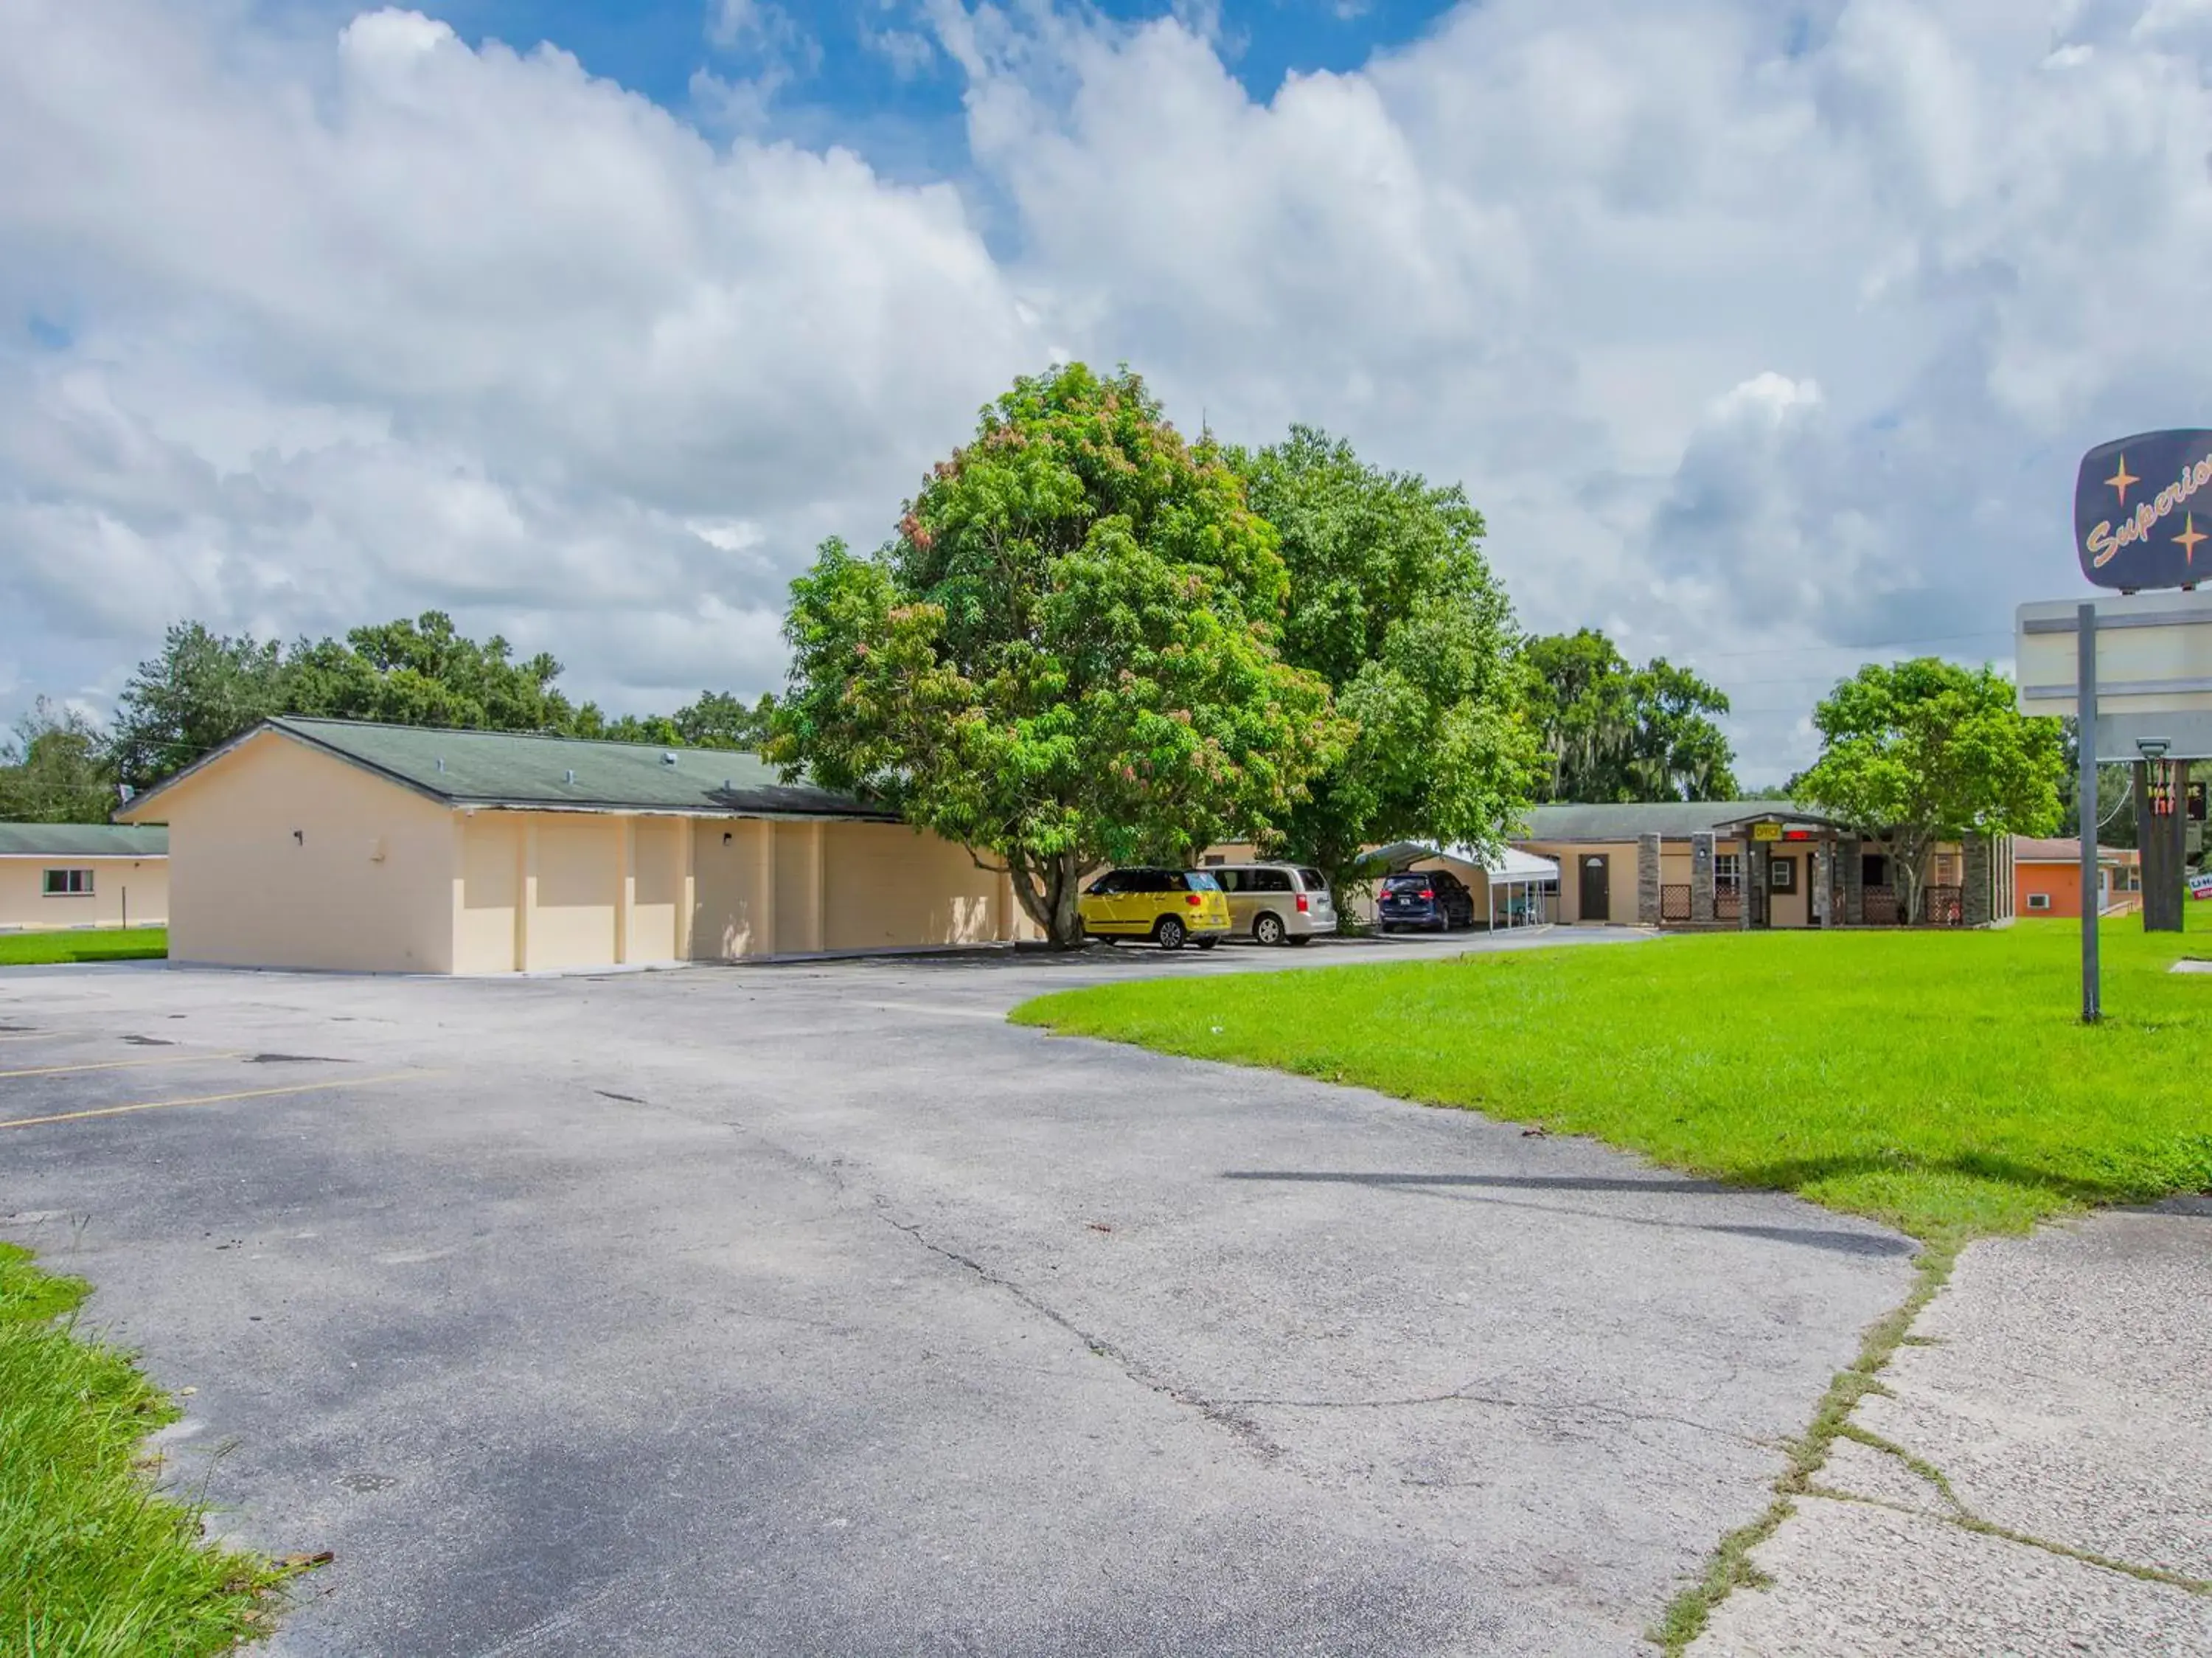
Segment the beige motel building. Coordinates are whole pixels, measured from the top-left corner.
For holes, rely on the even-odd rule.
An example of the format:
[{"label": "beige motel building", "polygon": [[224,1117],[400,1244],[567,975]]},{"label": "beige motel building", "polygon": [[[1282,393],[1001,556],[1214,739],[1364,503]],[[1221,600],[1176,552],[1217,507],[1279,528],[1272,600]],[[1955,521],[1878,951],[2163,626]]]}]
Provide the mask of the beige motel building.
[{"label": "beige motel building", "polygon": [[[1532,809],[1513,847],[1558,863],[1560,875],[1549,918],[1567,924],[1795,928],[1895,924],[1899,899],[1888,857],[1880,846],[1834,821],[1783,801],[1540,806]],[[2013,919],[2014,889],[2011,838],[1984,835],[1936,847],[1916,923],[1985,927]]]},{"label": "beige motel building", "polygon": [[167,908],[172,960],[198,964],[447,974],[484,974],[992,942],[1035,936],[1005,875],[979,869],[964,849],[916,830],[866,804],[809,786],[783,783],[755,754],[283,716],[263,723],[127,803],[117,815],[130,825],[166,825],[174,886]]},{"label": "beige motel building", "polygon": [[167,832],[160,827],[113,825],[0,823],[0,931],[45,930],[163,924],[168,917]]}]

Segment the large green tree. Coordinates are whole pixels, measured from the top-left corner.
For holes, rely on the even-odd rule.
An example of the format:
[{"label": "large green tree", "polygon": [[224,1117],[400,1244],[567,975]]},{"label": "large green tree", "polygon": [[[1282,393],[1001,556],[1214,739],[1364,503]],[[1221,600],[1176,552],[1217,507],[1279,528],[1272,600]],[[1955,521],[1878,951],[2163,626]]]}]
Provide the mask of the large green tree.
[{"label": "large green tree", "polygon": [[975,440],[938,465],[907,508],[895,539],[869,557],[830,540],[794,587],[785,632],[794,657],[769,752],[791,774],[886,800],[913,822],[965,846],[981,867],[1009,873],[1018,903],[1055,943],[1079,938],[1079,881],[1102,863],[1188,859],[1210,841],[1258,832],[1287,812],[1343,746],[1324,683],[1279,660],[1274,646],[1290,586],[1271,526],[1249,507],[1239,475],[1211,444],[1187,445],[1135,375],[1101,377],[1073,363],[1018,382],[982,415]]},{"label": "large green tree", "polygon": [[121,783],[141,789],[185,766],[263,719],[285,710],[285,655],[279,641],[218,636],[195,621],[170,627],[160,655],[140,664],[119,696],[112,734],[114,763]]},{"label": "large green tree", "polygon": [[1537,636],[1526,643],[1528,704],[1547,759],[1540,789],[1546,799],[1589,803],[1728,800],[1738,795],[1731,747],[1713,717],[1729,712],[1729,700],[1717,687],[1659,657],[1638,669],[1601,631],[1585,628],[1571,635]]},{"label": "large green tree", "polygon": [[1820,759],[1795,782],[1796,797],[1834,815],[1887,845],[1897,873],[1901,914],[1915,916],[1930,855],[1938,842],[1974,833],[2050,834],[2060,820],[2065,779],[2064,745],[2058,720],[2025,717],[2018,711],[2014,685],[1990,667],[1972,668],[1928,656],[1893,664],[1868,664],[1817,705],[1813,719],[1824,743]]},{"label": "large green tree", "polygon": [[1252,507],[1275,527],[1289,577],[1289,605],[1281,637],[1283,659],[1324,680],[1354,731],[1344,753],[1281,817],[1268,841],[1319,867],[1339,892],[1358,883],[1364,853],[1376,844],[1414,838],[1494,850],[1527,800],[1535,748],[1518,700],[1517,643],[1508,600],[1481,554],[1482,520],[1461,490],[1362,464],[1349,443],[1297,425],[1283,443],[1235,457]]},{"label": "large green tree", "polygon": [[48,823],[105,821],[117,802],[114,769],[105,732],[79,710],[58,706],[42,696],[15,725],[12,736],[0,745],[0,820]]}]

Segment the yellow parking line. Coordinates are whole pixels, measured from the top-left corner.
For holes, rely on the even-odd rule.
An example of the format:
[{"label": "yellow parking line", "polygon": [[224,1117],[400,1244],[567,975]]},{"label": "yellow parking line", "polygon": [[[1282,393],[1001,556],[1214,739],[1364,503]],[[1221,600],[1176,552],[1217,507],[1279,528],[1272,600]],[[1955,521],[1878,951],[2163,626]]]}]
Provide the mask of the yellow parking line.
[{"label": "yellow parking line", "polygon": [[0,1080],[152,1066],[202,1060],[237,1058],[242,1057],[243,1051],[196,1051],[189,1052],[126,1060],[118,1060],[0,1071]]},{"label": "yellow parking line", "polygon": [[168,1108],[264,1098],[345,1087],[364,1087],[381,1083],[432,1077],[443,1073],[434,1070],[414,1070],[366,1077],[333,1078],[325,1081],[200,1096],[187,1097],[87,1109],[28,1119],[0,1120],[0,1130],[51,1125]]}]

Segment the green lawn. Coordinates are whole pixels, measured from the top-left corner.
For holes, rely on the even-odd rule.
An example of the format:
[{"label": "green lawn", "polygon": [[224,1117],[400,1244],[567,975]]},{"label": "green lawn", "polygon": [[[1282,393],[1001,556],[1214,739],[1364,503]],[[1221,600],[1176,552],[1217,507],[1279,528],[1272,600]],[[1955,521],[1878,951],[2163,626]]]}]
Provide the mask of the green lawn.
[{"label": "green lawn", "polygon": [[0,966],[164,958],[168,951],[166,928],[115,930],[0,933]]},{"label": "green lawn", "polygon": [[2056,1213],[2212,1187],[2212,978],[2166,972],[2179,955],[2212,956],[2212,905],[2190,905],[2190,934],[2148,939],[2133,917],[2103,930],[2105,1023],[2087,1028],[2078,1021],[2078,923],[2028,920],[2001,931],[1784,933],[1666,937],[1649,943],[1502,953],[1451,960],[1127,984],[1044,997],[1015,1010],[1016,1021],[1211,1059],[1270,1067],[1599,1138],[1673,1167],[1748,1186],[1779,1188],[1936,1240],[2021,1229]]},{"label": "green lawn", "polygon": [[82,1281],[40,1273],[25,1251],[0,1243],[0,1650],[34,1658],[186,1658],[227,1651],[237,1642],[266,1631],[267,1593],[282,1574],[272,1564],[205,1545],[197,1509],[153,1494],[150,1471],[140,1464],[143,1436],[179,1413],[123,1354],[76,1335],[70,1315],[88,1291]]}]

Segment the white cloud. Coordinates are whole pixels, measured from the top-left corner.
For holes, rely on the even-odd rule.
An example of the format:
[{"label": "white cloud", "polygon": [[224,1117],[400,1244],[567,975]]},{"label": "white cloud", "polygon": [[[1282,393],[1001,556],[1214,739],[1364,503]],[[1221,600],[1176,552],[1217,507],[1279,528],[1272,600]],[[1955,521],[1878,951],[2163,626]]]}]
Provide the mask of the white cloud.
[{"label": "white cloud", "polygon": [[[169,6],[85,8],[39,0],[0,16],[0,317],[62,319],[72,338],[58,351],[12,335],[0,351],[0,676],[15,703],[36,689],[108,692],[173,619],[295,633],[438,606],[570,661],[578,686],[629,704],[666,684],[764,686],[781,677],[775,626],[785,582],[823,533],[873,539],[927,465],[968,428],[975,405],[1041,350],[951,187],[894,188],[852,155],[741,139],[720,149],[655,106],[589,77],[562,53],[469,50],[442,25],[390,10],[358,17],[319,52],[266,48],[243,69],[233,41]],[[691,520],[747,527],[743,536],[694,533]]]},{"label": "white cloud", "polygon": [[[1182,420],[1251,440],[1318,419],[1382,460],[1467,481],[1527,621],[1611,626],[1633,651],[1667,650],[1736,690],[1754,774],[1804,759],[1803,706],[1869,642],[1913,640],[2002,656],[2012,602],[2073,588],[2065,501],[2078,451],[2116,430],[2199,421],[2210,354],[2193,320],[2212,237],[2207,0],[2107,0],[2047,10],[2008,1],[1484,0],[1354,74],[1296,76],[1260,102],[1228,72],[1218,10],[1202,4],[1133,26],[1072,9],[933,6],[934,47],[883,46],[917,66],[939,49],[965,80],[970,176],[896,186],[848,154],[771,140],[788,14],[746,4],[701,14],[752,69],[708,85],[712,137],[548,51],[477,50],[412,13],[374,12],[324,36],[259,32],[238,8],[21,0],[0,15],[0,705],[42,690],[97,697],[179,615],[291,633],[438,605],[570,661],[580,688],[645,706],[672,687],[772,682],[781,587],[821,533],[878,536],[915,480],[1012,374],[1070,353],[1145,369]],[[969,200],[993,204],[991,246]]]}]

